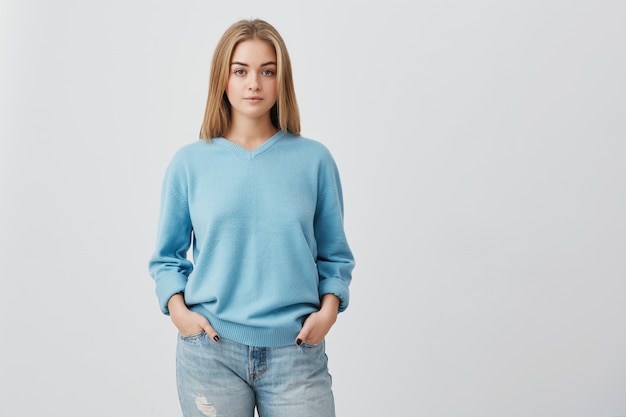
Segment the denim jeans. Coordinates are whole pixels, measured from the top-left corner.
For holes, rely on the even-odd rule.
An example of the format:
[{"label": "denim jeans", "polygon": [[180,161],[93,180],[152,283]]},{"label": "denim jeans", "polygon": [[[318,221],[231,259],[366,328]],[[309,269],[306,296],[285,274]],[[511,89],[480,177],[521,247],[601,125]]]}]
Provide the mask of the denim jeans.
[{"label": "denim jeans", "polygon": [[252,417],[256,406],[259,417],[335,417],[335,411],[333,394],[331,389],[332,379],[328,371],[324,341],[316,345],[305,344],[274,347],[254,347],[241,344],[223,338],[218,342],[211,342],[205,332],[194,336],[178,336],[176,365],[178,392],[184,417]]}]

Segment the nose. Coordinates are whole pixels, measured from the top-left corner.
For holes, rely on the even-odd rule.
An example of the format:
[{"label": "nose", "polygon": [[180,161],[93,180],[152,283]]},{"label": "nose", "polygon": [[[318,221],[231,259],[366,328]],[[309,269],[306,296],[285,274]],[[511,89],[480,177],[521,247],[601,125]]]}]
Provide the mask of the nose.
[{"label": "nose", "polygon": [[260,90],[259,74],[251,73],[249,79],[249,84],[248,89],[254,91]]}]

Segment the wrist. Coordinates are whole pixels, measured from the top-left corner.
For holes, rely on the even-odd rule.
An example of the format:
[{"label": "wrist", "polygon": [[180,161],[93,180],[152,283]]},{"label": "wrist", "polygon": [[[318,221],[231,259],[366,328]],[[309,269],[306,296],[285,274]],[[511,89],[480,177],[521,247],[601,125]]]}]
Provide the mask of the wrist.
[{"label": "wrist", "polygon": [[340,303],[340,299],[334,294],[329,293],[323,295],[321,299],[321,304],[320,311],[332,312],[337,315],[339,309]]},{"label": "wrist", "polygon": [[176,293],[170,297],[167,304],[170,315],[178,313],[182,311],[188,310],[186,305],[184,299],[183,293]]}]

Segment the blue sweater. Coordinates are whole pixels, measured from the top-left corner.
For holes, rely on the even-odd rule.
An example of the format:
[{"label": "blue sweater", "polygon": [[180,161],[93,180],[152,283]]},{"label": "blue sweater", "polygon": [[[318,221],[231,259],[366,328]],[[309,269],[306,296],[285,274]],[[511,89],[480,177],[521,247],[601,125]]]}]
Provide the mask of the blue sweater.
[{"label": "blue sweater", "polygon": [[[340,312],[348,307],[349,289],[354,260],[344,232],[342,190],[338,171],[330,152],[319,142],[280,131],[251,152],[223,138],[214,138],[208,143],[201,140],[183,147],[175,154],[167,169],[163,183],[156,248],[149,262],[149,270],[156,283],[156,292],[162,311],[168,315],[167,302],[173,294],[184,292],[185,301],[190,309],[204,315],[222,337],[253,346],[279,346],[293,343],[307,315],[320,309],[320,296],[331,292],[340,298]],[[187,252],[192,245],[193,261],[188,259]]]}]

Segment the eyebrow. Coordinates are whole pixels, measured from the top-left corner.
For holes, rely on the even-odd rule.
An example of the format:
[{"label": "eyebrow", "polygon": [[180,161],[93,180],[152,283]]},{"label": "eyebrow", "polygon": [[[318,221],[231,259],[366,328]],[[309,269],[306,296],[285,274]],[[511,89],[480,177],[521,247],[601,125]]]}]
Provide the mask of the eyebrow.
[{"label": "eyebrow", "polygon": [[[239,62],[235,61],[230,64],[231,66],[234,65],[239,65],[247,67],[249,66],[248,64],[241,62]],[[261,67],[272,65],[277,65],[276,62],[272,61],[271,61],[261,64]]]}]

